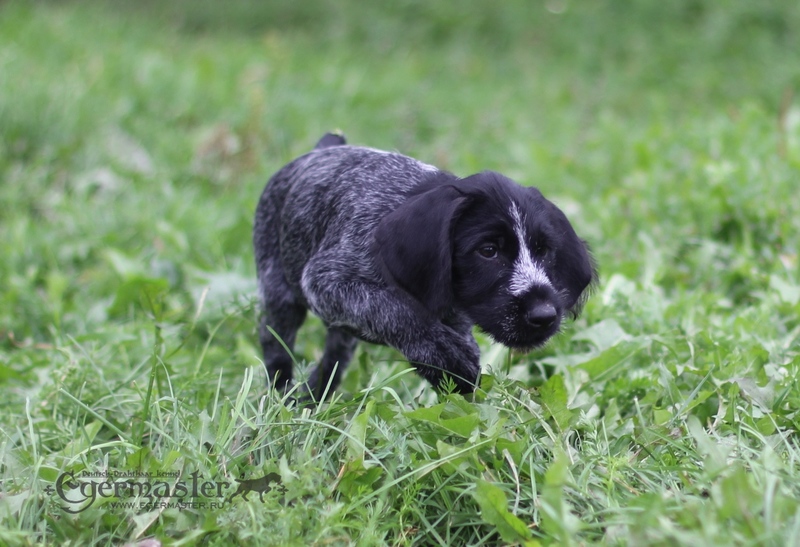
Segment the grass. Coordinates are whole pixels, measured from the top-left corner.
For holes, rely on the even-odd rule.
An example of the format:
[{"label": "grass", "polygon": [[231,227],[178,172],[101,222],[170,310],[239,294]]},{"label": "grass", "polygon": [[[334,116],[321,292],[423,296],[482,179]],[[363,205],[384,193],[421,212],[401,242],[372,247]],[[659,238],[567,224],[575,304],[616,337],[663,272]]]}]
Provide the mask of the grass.
[{"label": "grass", "polygon": [[[0,4],[0,412],[0,544],[9,545],[229,545],[791,545],[800,543],[800,279],[798,275],[800,143],[800,7],[791,2],[548,2],[462,3],[254,2],[39,2],[9,0]],[[483,337],[484,389],[472,399],[436,395],[389,349],[363,344],[332,402],[304,410],[289,408],[265,388],[257,341],[250,228],[255,202],[268,176],[331,128],[341,128],[353,143],[397,149],[463,175],[492,168],[540,189],[562,207],[594,250],[603,278],[581,317],[546,347],[529,355],[509,354]],[[59,477],[104,471],[147,474],[170,487],[198,476],[231,495],[241,479],[278,473],[281,487],[225,501],[216,495],[184,496],[207,507],[141,506],[145,497],[104,496],[90,483],[58,493]],[[296,350],[303,371],[321,354],[324,329],[312,320],[301,333]]]}]

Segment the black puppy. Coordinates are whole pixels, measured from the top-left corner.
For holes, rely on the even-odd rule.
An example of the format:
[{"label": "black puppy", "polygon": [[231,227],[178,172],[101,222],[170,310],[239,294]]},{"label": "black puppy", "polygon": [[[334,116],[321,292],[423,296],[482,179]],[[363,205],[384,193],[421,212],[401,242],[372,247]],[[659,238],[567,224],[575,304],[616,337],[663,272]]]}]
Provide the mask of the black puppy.
[{"label": "black puppy", "polygon": [[585,243],[577,236],[564,214],[535,188],[526,188],[497,173],[484,172],[463,179],[400,154],[347,145],[341,136],[328,134],[307,154],[289,163],[274,175],[264,190],[257,208],[253,235],[260,293],[265,313],[259,334],[272,386],[284,389],[292,379],[292,359],[267,325],[291,348],[308,309],[321,318],[328,330],[324,353],[307,384],[316,399],[337,386],[359,339],[398,348],[422,376],[438,388],[450,377],[460,392],[473,392],[480,373],[479,350],[470,330],[476,324],[497,341],[511,348],[529,349],[540,345],[557,332],[565,313],[578,314],[584,292],[597,275]]}]

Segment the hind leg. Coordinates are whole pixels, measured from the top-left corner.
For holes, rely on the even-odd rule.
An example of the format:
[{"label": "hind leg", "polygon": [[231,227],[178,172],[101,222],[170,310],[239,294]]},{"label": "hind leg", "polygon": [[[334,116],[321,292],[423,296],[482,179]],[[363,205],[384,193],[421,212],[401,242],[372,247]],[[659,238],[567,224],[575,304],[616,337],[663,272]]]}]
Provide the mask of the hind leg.
[{"label": "hind leg", "polygon": [[357,338],[351,334],[337,327],[332,327],[328,330],[323,357],[318,365],[311,374],[307,383],[310,392],[314,399],[318,401],[322,399],[323,395],[331,393],[338,385],[345,369],[352,357],[358,342]]},{"label": "hind leg", "polygon": [[[263,314],[259,327],[259,335],[269,381],[274,388],[284,390],[289,386],[293,375],[293,359],[286,349],[293,350],[297,332],[304,322],[307,310],[304,302],[297,298],[289,286],[280,267],[267,267],[260,271],[259,281],[263,310]],[[280,337],[281,342],[269,331],[268,326]]]},{"label": "hind leg", "polygon": [[264,357],[264,361],[269,380],[274,388],[281,390],[285,390],[292,380],[293,372],[293,359],[280,342],[267,328],[268,325],[280,338],[289,350],[293,348],[297,332],[305,319],[306,310],[303,306],[282,307],[278,313],[265,305],[264,315],[259,330],[259,335]]}]

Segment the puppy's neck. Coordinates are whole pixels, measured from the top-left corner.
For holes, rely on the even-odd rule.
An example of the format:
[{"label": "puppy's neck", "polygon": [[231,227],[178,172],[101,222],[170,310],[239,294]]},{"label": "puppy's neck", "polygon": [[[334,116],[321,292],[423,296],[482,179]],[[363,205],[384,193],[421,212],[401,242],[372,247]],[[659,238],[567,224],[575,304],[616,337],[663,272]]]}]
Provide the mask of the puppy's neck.
[{"label": "puppy's neck", "polygon": [[468,317],[466,313],[461,310],[453,308],[451,308],[445,312],[442,318],[442,323],[452,328],[458,332],[466,331],[468,332],[475,323]]}]

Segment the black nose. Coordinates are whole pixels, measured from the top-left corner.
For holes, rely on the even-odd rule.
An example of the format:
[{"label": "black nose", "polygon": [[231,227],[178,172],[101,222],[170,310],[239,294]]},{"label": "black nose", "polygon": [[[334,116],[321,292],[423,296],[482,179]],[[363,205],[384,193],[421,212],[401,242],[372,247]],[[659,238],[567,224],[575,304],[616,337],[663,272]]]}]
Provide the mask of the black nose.
[{"label": "black nose", "polygon": [[527,311],[525,315],[525,319],[529,326],[539,328],[547,328],[553,325],[557,318],[557,311],[551,303],[547,302],[541,302],[536,304]]}]

